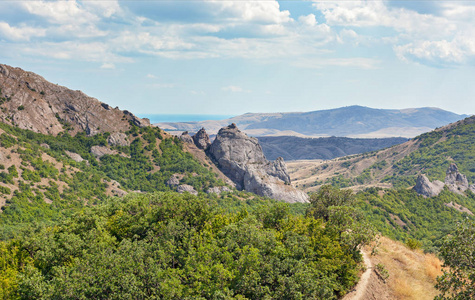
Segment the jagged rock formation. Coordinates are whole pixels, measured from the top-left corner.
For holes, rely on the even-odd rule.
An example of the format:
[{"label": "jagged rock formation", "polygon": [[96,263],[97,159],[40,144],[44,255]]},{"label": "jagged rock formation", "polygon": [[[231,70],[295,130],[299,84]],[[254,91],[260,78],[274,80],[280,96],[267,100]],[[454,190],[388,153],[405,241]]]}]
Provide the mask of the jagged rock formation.
[{"label": "jagged rock formation", "polygon": [[426,175],[422,174],[420,175],[419,175],[417,179],[416,184],[413,189],[419,194],[424,196],[427,197],[433,197],[439,195],[442,190],[443,190],[444,184],[444,183],[438,180],[433,181],[435,182],[430,182]]},{"label": "jagged rock formation", "polygon": [[238,129],[234,123],[226,127],[220,129],[215,139],[209,148],[209,155],[217,164],[219,169],[235,183],[237,188],[272,198],[292,203],[295,202],[308,202],[308,198],[306,194],[301,191],[297,190],[290,185],[290,179],[283,159],[279,159],[272,163],[266,159],[256,138],[249,137]]},{"label": "jagged rock formation", "polygon": [[114,132],[109,136],[107,140],[109,145],[114,146],[129,146],[130,144],[125,133],[119,132]]},{"label": "jagged rock formation", "polygon": [[204,128],[201,128],[193,137],[193,141],[194,143],[198,148],[203,150],[207,150],[211,144],[210,139]]},{"label": "jagged rock formation", "polygon": [[121,111],[84,94],[80,91],[75,91],[49,82],[37,74],[8,66],[0,64],[0,118],[2,122],[45,134],[51,134],[55,135],[69,128],[73,134],[80,131],[84,131],[89,135],[105,132],[124,132],[130,129],[130,123],[142,127],[151,125],[148,119],[141,119],[126,111]]},{"label": "jagged rock formation", "polygon": [[193,144],[193,140],[191,136],[189,135],[188,131],[186,131],[182,133],[179,138],[181,138],[179,139],[186,143]]},{"label": "jagged rock formation", "polygon": [[462,194],[466,191],[469,187],[468,181],[466,176],[460,173],[456,164],[452,163],[449,167],[446,173],[445,181],[445,185],[447,186],[449,190],[455,193]]},{"label": "jagged rock formation", "polygon": [[426,197],[433,197],[439,195],[445,185],[452,192],[457,193],[463,195],[466,190],[470,189],[472,192],[475,191],[475,185],[468,186],[469,184],[466,176],[460,173],[456,164],[452,163],[449,167],[446,172],[445,183],[438,180],[432,182],[423,174],[419,175],[417,179],[416,184],[413,188],[417,193]]}]

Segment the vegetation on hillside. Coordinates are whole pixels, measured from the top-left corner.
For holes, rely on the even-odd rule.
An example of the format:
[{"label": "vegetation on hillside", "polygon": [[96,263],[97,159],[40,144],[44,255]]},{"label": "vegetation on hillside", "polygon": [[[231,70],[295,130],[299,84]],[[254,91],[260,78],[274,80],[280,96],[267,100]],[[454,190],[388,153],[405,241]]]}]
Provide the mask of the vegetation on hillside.
[{"label": "vegetation on hillside", "polygon": [[453,231],[457,222],[461,221],[467,218],[475,220],[474,216],[444,205],[452,201],[454,201],[475,213],[475,195],[471,193],[466,197],[444,190],[438,197],[426,198],[411,190],[385,190],[377,188],[370,188],[363,192],[357,193],[357,201],[356,205],[363,210],[365,215],[368,219],[383,235],[400,241],[407,242],[412,239],[421,242],[424,249],[437,252],[442,243],[442,239]]},{"label": "vegetation on hillside", "polygon": [[439,300],[452,299],[475,299],[475,222],[466,220],[458,225],[456,230],[449,236],[445,240],[441,248],[441,255],[444,260],[444,274],[437,278],[437,287],[442,293],[435,299]]},{"label": "vegetation on hillside", "polygon": [[149,298],[172,299],[334,299],[346,293],[357,281],[359,254],[355,249],[353,236],[358,236],[348,226],[338,214],[326,221],[320,218],[290,215],[288,204],[265,200],[248,211],[245,207],[234,213],[226,212],[232,209],[233,201],[223,210],[214,199],[170,192],[148,194],[130,194],[123,198],[113,198],[98,206],[85,208],[53,226],[33,226],[15,239],[0,243],[0,297],[11,299],[62,299],[66,298],[85,299],[144,299]]},{"label": "vegetation on hillside", "polygon": [[[108,146],[107,142],[108,132],[89,137],[82,133],[71,136],[67,132],[57,136],[45,135],[7,125],[2,123],[0,127],[5,132],[0,135],[0,145],[8,150],[7,165],[0,165],[0,190],[7,204],[2,207],[0,238],[7,238],[17,231],[17,225],[31,222],[59,220],[62,216],[69,216],[86,205],[94,205],[103,201],[110,193],[110,189],[115,180],[123,191],[168,191],[172,189],[165,182],[175,173],[184,174],[181,184],[189,184],[199,191],[203,191],[210,187],[224,184],[216,175],[183,150],[181,141],[176,138],[165,138],[160,129],[149,127],[142,128],[134,127],[127,133],[131,141],[130,146],[116,146],[111,148],[118,153],[113,155],[105,155],[98,159],[90,153],[93,146]],[[85,160],[81,162],[73,161],[66,153],[66,151],[77,153]],[[17,163],[13,162],[13,158],[17,158]]]}]

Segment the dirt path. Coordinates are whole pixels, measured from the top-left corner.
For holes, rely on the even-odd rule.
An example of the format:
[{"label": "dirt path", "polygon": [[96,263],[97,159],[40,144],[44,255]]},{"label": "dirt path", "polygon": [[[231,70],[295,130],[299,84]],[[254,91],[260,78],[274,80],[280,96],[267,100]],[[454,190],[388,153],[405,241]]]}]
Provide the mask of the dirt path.
[{"label": "dirt path", "polygon": [[362,275],[358,283],[355,288],[342,299],[343,300],[364,300],[363,296],[364,296],[367,290],[368,284],[369,283],[372,271],[372,263],[367,252],[363,251],[362,250],[363,260],[366,267],[366,270]]}]

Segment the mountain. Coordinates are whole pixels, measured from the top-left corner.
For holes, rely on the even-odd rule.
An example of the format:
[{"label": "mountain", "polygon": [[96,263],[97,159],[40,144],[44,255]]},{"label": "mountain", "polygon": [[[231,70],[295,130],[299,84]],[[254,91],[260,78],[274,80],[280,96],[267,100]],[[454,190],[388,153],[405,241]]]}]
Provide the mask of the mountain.
[{"label": "mountain", "polygon": [[427,107],[396,110],[392,109],[377,109],[359,106],[350,106],[335,109],[306,112],[280,113],[250,113],[224,120],[216,121],[185,122],[177,123],[168,122],[153,124],[167,131],[182,131],[197,132],[200,128],[204,127],[210,135],[216,134],[219,129],[227,124],[234,123],[246,133],[252,136],[281,136],[320,137],[329,136],[371,138],[396,137],[406,137],[410,138],[433,129],[467,117],[467,115],[460,115],[440,109]]},{"label": "mountain", "polygon": [[292,136],[279,136],[275,137],[258,137],[259,142],[267,159],[274,160],[281,156],[285,161],[294,160],[305,160],[320,159],[327,160],[340,157],[378,150],[406,142],[407,138],[392,138],[370,139],[364,139],[337,137],[321,138],[304,138]]},{"label": "mountain", "polygon": [[[298,184],[312,190],[325,183],[331,183],[341,187],[347,187],[362,188],[370,186],[405,188],[413,187],[419,174],[424,173],[431,181],[435,180],[444,181],[446,176],[446,171],[453,162],[457,165],[461,173],[466,175],[470,183],[475,183],[475,145],[473,141],[475,137],[475,116],[472,116],[416,137],[402,144],[378,151],[345,157],[325,162],[318,161],[289,163],[289,169],[295,177],[300,177]],[[307,168],[305,172],[303,168],[305,164]]]},{"label": "mountain", "polygon": [[1,107],[0,120],[4,123],[16,126],[22,129],[27,129],[39,133],[56,135],[67,130],[72,134],[84,131],[89,135],[107,132],[111,133],[118,132],[124,132],[130,129],[131,124],[142,127],[151,125],[148,119],[141,119],[126,111],[121,111],[84,94],[80,91],[75,91],[49,82],[37,74],[9,66],[0,64],[0,103]]}]

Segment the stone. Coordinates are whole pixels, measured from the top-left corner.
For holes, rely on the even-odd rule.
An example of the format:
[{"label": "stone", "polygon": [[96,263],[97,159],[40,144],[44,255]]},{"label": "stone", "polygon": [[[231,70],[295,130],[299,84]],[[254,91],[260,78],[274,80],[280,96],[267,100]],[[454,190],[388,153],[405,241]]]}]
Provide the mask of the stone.
[{"label": "stone", "polygon": [[50,149],[50,146],[48,144],[44,143],[40,144],[40,146],[46,149]]},{"label": "stone", "polygon": [[456,164],[452,163],[449,167],[446,173],[445,181],[445,185],[447,186],[449,190],[455,193],[462,194],[466,191],[469,187],[468,181],[466,176],[460,173]]},{"label": "stone", "polygon": [[206,150],[210,147],[211,144],[210,139],[204,128],[201,128],[193,137],[193,141],[194,143],[199,149]]},{"label": "stone", "polygon": [[180,136],[179,138],[184,142],[189,144],[193,144],[193,140],[191,136],[189,135],[188,131],[184,131]]},{"label": "stone", "polygon": [[122,147],[131,145],[128,139],[126,133],[116,132],[110,135],[107,140],[108,144],[112,146],[122,146]]},{"label": "stone", "polygon": [[194,195],[197,195],[198,193],[193,187],[189,185],[183,184],[184,185],[179,185],[177,188],[177,192],[179,193],[183,193],[187,192]]},{"label": "stone", "polygon": [[473,184],[469,186],[469,190],[473,193],[475,193],[475,184]]},{"label": "stone", "polygon": [[69,157],[76,162],[81,162],[85,160],[78,154],[73,152],[71,152],[66,150],[65,152],[68,157]]},{"label": "stone", "polygon": [[218,186],[220,187],[215,187],[209,188],[206,192],[207,194],[211,194],[213,193],[219,195],[223,192],[229,192],[232,190],[225,186]]},{"label": "stone", "polygon": [[106,147],[102,146],[92,146],[90,151],[95,157],[100,158],[105,155],[111,155],[118,154],[118,152],[110,149]]},{"label": "stone", "polygon": [[422,174],[420,175],[419,175],[417,179],[416,184],[413,189],[419,194],[425,197],[433,197],[439,195],[441,191],[442,191],[444,187],[444,183],[438,180],[433,181],[435,182],[430,182],[426,175]]},{"label": "stone", "polygon": [[177,176],[173,175],[172,175],[166,183],[166,184],[171,187],[176,186],[178,186],[180,182],[180,180]]},{"label": "stone", "polygon": [[240,190],[245,190],[256,194],[291,203],[298,202],[308,202],[308,197],[304,192],[297,190],[291,185],[290,178],[287,172],[285,163],[281,157],[273,162],[268,161],[265,157],[257,139],[248,136],[239,130],[234,123],[228,126],[220,129],[215,139],[209,148],[208,153],[210,157],[217,165],[220,170],[236,184],[236,188]]}]

